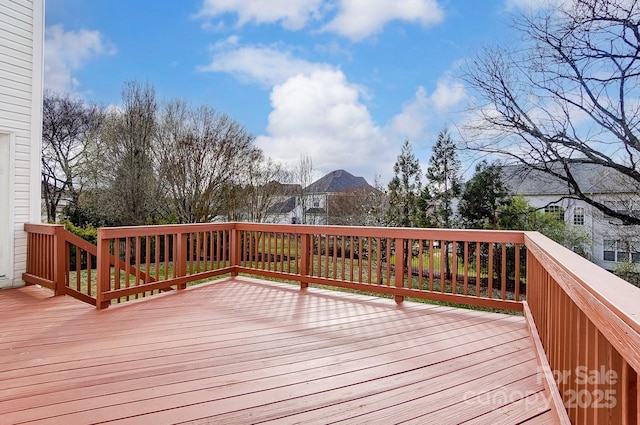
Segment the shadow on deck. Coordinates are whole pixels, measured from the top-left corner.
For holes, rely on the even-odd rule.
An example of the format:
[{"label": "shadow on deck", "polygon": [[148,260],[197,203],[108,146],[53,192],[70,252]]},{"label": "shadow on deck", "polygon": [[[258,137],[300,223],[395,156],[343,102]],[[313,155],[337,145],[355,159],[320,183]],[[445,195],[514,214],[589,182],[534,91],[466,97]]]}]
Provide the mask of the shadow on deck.
[{"label": "shadow on deck", "polygon": [[351,423],[547,423],[554,422],[525,321],[522,317],[406,302],[399,308],[391,300],[313,289],[302,291],[293,286],[244,278],[230,278],[214,283],[117,306],[101,311],[68,297],[50,297],[50,292],[32,286],[0,293],[0,308],[5,318],[0,334],[0,413],[4,423],[42,422],[71,424],[115,421],[119,423],[328,423],[344,421]]}]

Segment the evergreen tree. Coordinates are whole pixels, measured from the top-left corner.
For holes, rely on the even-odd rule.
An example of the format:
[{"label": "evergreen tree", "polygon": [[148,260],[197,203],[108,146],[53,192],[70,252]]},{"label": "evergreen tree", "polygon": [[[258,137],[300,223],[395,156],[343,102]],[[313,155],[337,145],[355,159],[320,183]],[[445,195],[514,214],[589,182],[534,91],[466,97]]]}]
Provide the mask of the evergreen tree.
[{"label": "evergreen tree", "polygon": [[461,183],[460,172],[461,164],[457,156],[456,147],[450,136],[448,130],[444,129],[439,133],[437,141],[433,148],[433,153],[430,159],[426,175],[429,185],[429,191],[432,204],[434,208],[432,213],[433,223],[436,227],[447,228],[453,227],[453,220],[454,214],[453,205],[453,200],[459,196],[461,191]]},{"label": "evergreen tree", "polygon": [[[430,221],[434,227],[447,228],[452,228],[454,215],[453,206],[453,200],[460,195],[461,187],[459,174],[461,165],[457,155],[456,148],[446,128],[438,134],[438,138],[433,148],[433,153],[430,159],[426,175],[429,185],[430,203],[433,209],[429,215]],[[449,253],[452,248],[447,241],[444,241],[440,254],[445,256],[446,272],[447,278],[451,278],[451,269]]]},{"label": "evergreen tree", "polygon": [[505,206],[511,203],[512,196],[507,188],[504,184],[500,165],[494,163],[489,165],[486,161],[482,161],[481,163],[477,164],[474,176],[466,183],[458,208],[458,213],[464,228],[485,229],[499,229],[500,212]]},{"label": "evergreen tree", "polygon": [[[423,221],[423,215],[419,207],[419,200],[423,194],[421,179],[421,170],[419,162],[414,155],[409,141],[405,140],[401,153],[397,158],[394,168],[394,176],[388,186],[388,190],[389,202],[387,212],[387,225],[394,227],[418,227]],[[405,239],[403,248],[404,254],[404,268],[407,268],[409,241]]]},{"label": "evergreen tree", "polygon": [[397,158],[394,168],[394,176],[388,186],[389,203],[387,214],[386,225],[394,227],[417,227],[420,223],[420,211],[418,207],[418,200],[422,193],[421,171],[419,162],[414,155],[409,141],[405,140],[401,153]]}]

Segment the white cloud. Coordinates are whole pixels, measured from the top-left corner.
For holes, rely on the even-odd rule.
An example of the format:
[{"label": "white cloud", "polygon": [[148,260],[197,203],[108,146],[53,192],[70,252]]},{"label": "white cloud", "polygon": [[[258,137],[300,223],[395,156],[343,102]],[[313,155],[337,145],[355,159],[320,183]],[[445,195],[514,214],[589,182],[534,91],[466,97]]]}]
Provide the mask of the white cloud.
[{"label": "white cloud", "polygon": [[46,28],[45,35],[44,63],[45,79],[45,87],[60,92],[72,92],[77,90],[81,84],[73,74],[84,66],[90,59],[102,55],[112,55],[116,53],[116,48],[104,39],[100,31],[82,29],[78,31],[65,31],[62,25],[55,25]]},{"label": "white cloud", "polygon": [[270,87],[284,82],[291,77],[301,74],[308,74],[319,69],[330,69],[330,65],[313,63],[293,57],[289,52],[279,50],[273,47],[249,46],[228,50],[224,49],[214,54],[212,61],[209,65],[198,67],[197,70],[201,72],[227,72],[244,81],[256,83]]},{"label": "white cloud", "polygon": [[[207,20],[203,26],[214,28],[225,27],[222,20],[214,24],[211,20],[227,14],[237,15],[237,26],[241,27],[247,24],[278,24],[288,30],[296,31],[317,23],[331,19],[329,23],[323,26],[323,30],[337,33],[355,41],[359,41],[381,31],[388,22],[397,20],[416,23],[426,26],[443,22],[444,12],[436,0],[280,0],[276,1],[256,0],[204,0],[201,8],[195,17]],[[327,18],[330,14],[334,18]]]},{"label": "white cloud", "polygon": [[336,32],[353,40],[358,41],[378,32],[390,21],[399,20],[418,23],[425,26],[440,23],[444,18],[444,13],[436,0],[342,0],[338,15],[329,23],[325,26],[325,30]]},{"label": "white cloud", "polygon": [[242,26],[248,23],[262,24],[267,23],[279,23],[285,28],[291,30],[298,30],[303,28],[310,19],[318,19],[322,14],[323,0],[281,0],[275,1],[253,0],[204,0],[203,6],[196,16],[202,18],[212,18],[229,13],[238,14],[238,26]]},{"label": "white cloud", "polygon": [[[425,129],[429,127],[437,119],[441,121],[446,121],[446,116],[458,105],[469,98],[462,84],[451,80],[449,76],[445,76],[439,80],[433,93],[429,95],[424,87],[420,86],[417,90],[414,98],[404,104],[401,113],[393,117],[390,124],[390,128],[393,133],[406,136],[412,139],[419,139],[425,137]],[[441,125],[440,121],[437,125]]]},{"label": "white cloud", "polygon": [[430,100],[436,112],[441,113],[449,112],[453,107],[461,103],[467,96],[464,86],[461,83],[453,81],[447,77],[439,80],[437,83],[436,89],[431,95]]},{"label": "white cloud", "polygon": [[417,91],[414,98],[410,101],[404,104],[401,113],[393,117],[391,124],[391,128],[394,133],[404,135],[411,139],[415,139],[421,136],[427,124],[426,119],[429,103],[425,87],[420,86]]},{"label": "white cloud", "polygon": [[324,63],[313,63],[295,57],[293,53],[281,50],[276,46],[240,46],[237,38],[233,37],[213,45],[214,59],[210,64],[199,68],[200,71],[229,73],[242,80],[272,88],[270,98],[272,109],[265,134],[257,137],[256,144],[267,155],[291,167],[297,164],[301,155],[310,155],[318,172],[324,173],[343,168],[371,180],[377,172],[387,177],[399,152],[399,143],[405,136],[420,143],[429,139],[428,131],[441,126],[447,119],[446,115],[467,98],[464,87],[446,74],[438,81],[432,93],[420,86],[412,99],[404,104],[401,112],[383,127],[374,122],[365,103],[369,96],[366,89],[350,82],[341,70]]},{"label": "white cloud", "polygon": [[367,108],[360,101],[361,91],[359,87],[348,82],[344,74],[338,70],[319,70],[307,75],[298,75],[275,87],[271,94],[272,111],[269,116],[268,135],[258,137],[256,143],[266,154],[291,166],[295,165],[302,154],[308,154],[313,158],[314,168],[324,173],[341,168],[370,179],[376,170],[385,170],[391,166],[388,162],[391,157],[391,165],[395,154],[389,152],[387,141],[373,121]]}]

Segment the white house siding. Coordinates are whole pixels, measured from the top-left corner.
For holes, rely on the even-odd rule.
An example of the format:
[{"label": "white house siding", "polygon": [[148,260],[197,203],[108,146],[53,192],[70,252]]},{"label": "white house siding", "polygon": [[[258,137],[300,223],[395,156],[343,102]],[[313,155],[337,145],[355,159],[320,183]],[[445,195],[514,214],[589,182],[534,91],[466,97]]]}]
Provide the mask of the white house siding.
[{"label": "white house siding", "polygon": [[[605,240],[628,244],[633,243],[636,248],[640,245],[640,226],[623,226],[619,220],[610,217],[583,201],[567,198],[562,199],[563,194],[554,194],[534,195],[528,194],[524,196],[528,203],[534,207],[541,208],[551,204],[561,206],[565,212],[564,218],[566,223],[573,226],[576,207],[584,208],[584,225],[577,226],[589,235],[591,242],[590,260],[608,270],[615,270],[621,261],[608,261],[604,258]],[[608,205],[612,199],[618,199],[638,197],[638,194],[622,193],[604,193],[594,195],[594,199]],[[615,205],[610,206],[616,209]]]},{"label": "white house siding", "polygon": [[[9,230],[8,235],[9,249],[2,251],[3,255],[8,255],[12,260],[10,269],[0,281],[0,287],[18,286],[22,284],[21,276],[26,267],[26,235],[23,230],[24,223],[40,221],[40,157],[42,113],[44,22],[44,0],[2,0],[0,4],[0,143],[5,143],[5,149],[0,151],[9,154],[9,159],[4,161],[8,165],[9,177],[2,183],[8,186],[9,199],[1,201],[0,207],[9,211]],[[7,222],[0,225],[7,226]]]}]

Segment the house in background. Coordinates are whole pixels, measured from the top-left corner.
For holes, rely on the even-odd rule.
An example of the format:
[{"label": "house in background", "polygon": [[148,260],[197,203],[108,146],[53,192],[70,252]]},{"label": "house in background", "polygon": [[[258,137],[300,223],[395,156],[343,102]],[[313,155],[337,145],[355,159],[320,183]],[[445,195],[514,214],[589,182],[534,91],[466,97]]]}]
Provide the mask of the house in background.
[{"label": "house in background", "polygon": [[27,235],[23,230],[24,224],[30,222],[37,223],[41,220],[40,199],[40,152],[42,128],[44,9],[44,0],[13,0],[0,5],[0,288],[23,285],[21,276],[26,266]]},{"label": "house in background", "polygon": [[296,198],[301,192],[301,186],[298,184],[289,184],[275,183],[280,185],[277,196],[275,196],[275,202],[269,208],[267,212],[267,222],[273,223],[290,224],[295,223],[296,217],[295,206],[296,208]]},{"label": "house in background", "polygon": [[272,206],[269,210],[269,222],[288,224],[315,224],[319,225],[332,224],[355,224],[356,217],[360,216],[364,206],[362,200],[366,199],[370,194],[376,191],[363,177],[357,177],[344,170],[335,170],[322,177],[303,189],[298,186],[297,192],[290,195]]},{"label": "house in background", "polygon": [[[640,226],[625,225],[618,219],[612,218],[584,201],[571,197],[566,183],[547,173],[515,166],[507,166],[502,169],[505,180],[513,193],[523,195],[529,204],[546,212],[556,214],[568,224],[582,229],[590,236],[591,244],[590,260],[608,270],[613,270],[622,262],[640,263]],[[640,188],[637,183],[610,168],[592,164],[573,164],[572,173],[584,192],[594,199],[614,210],[620,211],[640,217]]]}]

